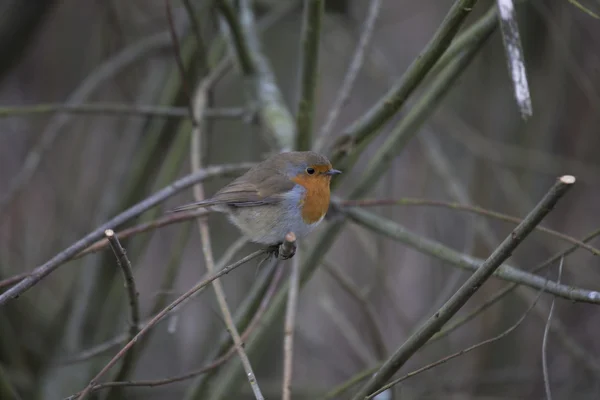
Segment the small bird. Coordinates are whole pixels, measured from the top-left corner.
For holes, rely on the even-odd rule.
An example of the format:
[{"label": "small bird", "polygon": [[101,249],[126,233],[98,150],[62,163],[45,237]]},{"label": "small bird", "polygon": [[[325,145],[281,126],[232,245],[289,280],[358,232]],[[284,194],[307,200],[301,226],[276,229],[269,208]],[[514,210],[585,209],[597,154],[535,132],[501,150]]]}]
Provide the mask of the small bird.
[{"label": "small bird", "polygon": [[215,211],[225,213],[233,224],[237,226],[248,239],[254,242],[271,246],[276,246],[282,243],[286,234],[292,231],[298,239],[304,237],[317,227],[328,211],[330,200],[330,185],[331,177],[342,172],[333,168],[329,160],[324,156],[312,151],[304,152],[286,152],[275,155],[258,164],[220,190],[211,198],[175,208],[172,212],[177,212],[202,207],[206,207]]}]

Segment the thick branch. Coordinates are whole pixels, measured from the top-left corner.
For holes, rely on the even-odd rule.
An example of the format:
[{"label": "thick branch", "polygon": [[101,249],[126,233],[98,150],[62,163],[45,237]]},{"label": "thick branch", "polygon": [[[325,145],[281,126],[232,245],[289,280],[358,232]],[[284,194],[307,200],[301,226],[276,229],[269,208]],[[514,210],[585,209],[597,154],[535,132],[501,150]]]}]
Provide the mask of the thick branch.
[{"label": "thick branch", "polygon": [[423,324],[421,328],[406,341],[384,364],[379,370],[359,391],[352,400],[362,400],[368,395],[377,390],[387,382],[404,364],[418,350],[456,314],[481,286],[512,253],[528,234],[532,232],[534,227],[539,224],[552,209],[558,201],[572,186],[575,182],[575,177],[566,175],[558,179],[556,183],[519,226],[514,229],[480,267],[474,272],[454,295],[432,316]]}]

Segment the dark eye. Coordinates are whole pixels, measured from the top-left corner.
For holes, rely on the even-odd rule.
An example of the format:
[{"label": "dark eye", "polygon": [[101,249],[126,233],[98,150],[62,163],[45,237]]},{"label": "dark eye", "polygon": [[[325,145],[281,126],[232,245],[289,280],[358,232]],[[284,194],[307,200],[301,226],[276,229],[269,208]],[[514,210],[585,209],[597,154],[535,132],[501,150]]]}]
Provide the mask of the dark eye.
[{"label": "dark eye", "polygon": [[306,169],[306,172],[311,175],[315,173],[315,169],[314,168],[310,168],[310,167]]}]

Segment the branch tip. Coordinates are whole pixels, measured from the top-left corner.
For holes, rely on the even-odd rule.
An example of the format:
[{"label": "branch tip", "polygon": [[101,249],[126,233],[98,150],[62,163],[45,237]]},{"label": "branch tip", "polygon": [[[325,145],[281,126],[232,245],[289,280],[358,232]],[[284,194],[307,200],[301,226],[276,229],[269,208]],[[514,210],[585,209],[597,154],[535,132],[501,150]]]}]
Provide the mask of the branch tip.
[{"label": "branch tip", "polygon": [[290,232],[286,234],[283,243],[279,246],[277,255],[280,260],[287,260],[291,258],[295,255],[296,251],[296,236],[294,232]]},{"label": "branch tip", "polygon": [[570,185],[575,183],[576,182],[576,178],[574,176],[570,175],[564,175],[559,178],[562,183],[564,184],[568,184]]}]

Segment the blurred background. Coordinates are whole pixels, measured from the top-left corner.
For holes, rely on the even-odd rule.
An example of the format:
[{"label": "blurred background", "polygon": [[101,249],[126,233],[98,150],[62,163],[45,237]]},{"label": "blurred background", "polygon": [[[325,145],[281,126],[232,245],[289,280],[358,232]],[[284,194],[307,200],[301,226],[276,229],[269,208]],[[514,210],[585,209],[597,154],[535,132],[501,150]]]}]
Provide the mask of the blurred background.
[{"label": "blurred background", "polygon": [[[184,85],[176,63],[164,1],[85,1],[4,0],[0,6],[0,280],[32,270],[110,218],[190,172],[187,93],[228,50],[219,33],[222,27],[212,1],[190,1],[196,22],[192,25],[184,3],[172,1],[173,19],[186,69]],[[384,199],[412,197],[472,204],[519,217],[525,216],[560,174],[574,174],[579,181],[542,225],[580,239],[599,227],[600,203],[600,22],[568,1],[529,0],[517,7],[534,115],[524,122],[514,99],[501,36],[495,31],[449,92],[366,197]],[[315,399],[389,355],[464,282],[470,273],[348,222],[299,295],[294,345],[293,399]],[[81,353],[126,332],[129,312],[121,275],[109,248],[67,263],[20,298],[0,308],[0,398],[5,399],[61,399],[81,390],[118,350],[117,346],[90,358]],[[545,399],[542,369],[542,339],[552,297],[544,294],[519,327],[502,339],[403,382],[380,399]],[[346,128],[380,99],[429,42],[453,2],[383,0],[354,88],[324,144],[326,155]],[[122,240],[133,265],[144,320],[200,279],[205,271],[197,224],[192,219]],[[225,327],[212,288],[154,329],[141,347],[128,380],[160,379],[185,373],[209,363]],[[554,399],[597,399],[600,395],[600,314],[596,306],[557,299],[547,345],[548,373]],[[231,68],[212,89],[202,156],[209,165],[260,161],[272,151],[253,112],[238,68]],[[514,225],[447,208],[397,205],[368,210],[460,252],[485,259]],[[326,120],[352,58],[371,4],[365,0],[326,0],[323,20],[314,129],[318,132]],[[288,0],[253,2],[264,53],[270,62],[285,103],[296,113],[303,2]],[[534,289],[519,288],[449,335],[422,349],[403,368],[400,375],[498,334],[517,322],[537,295]],[[99,391],[96,398],[157,399],[252,399],[245,376],[232,379],[226,364],[210,376],[212,385],[196,378],[164,386]],[[283,365],[283,318],[274,318],[250,358],[266,398],[280,397]],[[230,307],[235,311],[274,272],[254,261],[222,278]],[[564,260],[562,282],[592,290],[600,289],[600,263],[588,251],[578,250]],[[513,255],[509,264],[528,270],[570,244],[535,231]],[[421,88],[359,157],[334,191],[343,200],[394,125],[411,110]],[[240,236],[222,216],[209,216],[214,253],[217,260]],[[125,225],[132,226],[160,217],[164,211],[194,199],[189,188]],[[458,314],[466,315],[509,283],[492,278]],[[171,114],[119,112],[118,105],[169,107]],[[484,15],[494,2],[480,0],[463,26],[468,27]],[[205,182],[208,196],[232,178],[228,175]],[[300,245],[299,255],[308,253],[320,236],[313,235]],[[100,104],[109,106],[76,112],[67,105]],[[557,279],[557,263],[539,274]],[[247,244],[237,254],[236,259],[256,248]],[[332,398],[351,398],[352,390]]]}]

